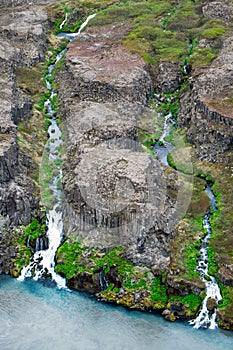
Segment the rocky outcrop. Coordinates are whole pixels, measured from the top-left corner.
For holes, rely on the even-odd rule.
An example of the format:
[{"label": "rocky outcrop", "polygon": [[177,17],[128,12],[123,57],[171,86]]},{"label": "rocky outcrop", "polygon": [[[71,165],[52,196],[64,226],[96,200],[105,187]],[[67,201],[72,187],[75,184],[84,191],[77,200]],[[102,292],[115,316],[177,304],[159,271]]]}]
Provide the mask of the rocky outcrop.
[{"label": "rocky outcrop", "polygon": [[[19,151],[17,135],[17,125],[19,120],[28,119],[32,114],[32,107],[33,101],[23,95],[16,89],[15,76],[15,72],[18,67],[31,66],[36,62],[43,60],[46,49],[46,40],[47,16],[45,12],[39,9],[35,10],[25,9],[18,7],[26,4],[26,1],[15,1],[14,4],[17,10],[12,7],[10,12],[8,7],[13,5],[11,1],[1,2],[0,27],[0,88],[1,92],[0,101],[1,106],[0,115],[0,211],[1,218],[0,237],[0,271],[8,273],[11,269],[9,264],[11,259],[16,256],[17,251],[15,238],[17,235],[14,229],[14,225],[26,225],[30,223],[38,208],[39,200],[35,193],[35,184],[27,175],[29,169],[26,168],[23,159],[25,158],[23,153]],[[8,10],[3,6],[6,5]]]},{"label": "rocky outcrop", "polygon": [[204,16],[205,17],[215,19],[219,19],[228,22],[232,21],[233,17],[233,5],[228,1],[224,2],[220,1],[214,1],[207,4],[202,8]]},{"label": "rocky outcrop", "polygon": [[120,24],[116,26],[97,27],[89,29],[69,45],[65,60],[65,68],[59,78],[60,86],[59,93],[63,106],[63,114],[65,118],[63,127],[65,131],[68,157],[63,182],[65,203],[64,208],[64,223],[65,231],[69,237],[77,237],[83,241],[85,245],[103,248],[123,245],[126,249],[126,256],[137,265],[144,265],[157,269],[164,269],[169,265],[169,259],[170,241],[173,235],[173,227],[168,218],[176,215],[175,203],[166,197],[167,187],[165,169],[155,158],[143,152],[140,144],[137,140],[137,120],[150,113],[156,113],[145,108],[145,103],[151,90],[151,80],[140,57],[130,53],[115,40],[126,30]]},{"label": "rocky outcrop", "polygon": [[178,63],[166,62],[159,62],[159,64],[150,66],[150,72],[153,82],[153,86],[155,91],[159,91],[165,93],[171,93],[175,91],[180,88],[180,86],[183,80],[183,76],[181,68]]},{"label": "rocky outcrop", "polygon": [[68,51],[66,55],[65,68],[66,75],[63,75],[63,81],[72,79],[72,85],[68,84],[64,84],[66,91],[63,91],[63,96],[79,98],[82,100],[90,100],[98,102],[104,102],[108,101],[113,102],[121,100],[122,101],[135,102],[145,104],[152,89],[152,84],[151,79],[145,68],[145,64],[142,58],[136,55],[130,54],[117,40],[127,32],[127,28],[122,24],[97,27],[89,29],[83,34],[72,41],[68,47]]},{"label": "rocky outcrop", "polygon": [[[233,37],[229,37],[224,42],[220,53],[208,69],[196,71],[191,79],[191,91],[184,95],[181,101],[181,109],[179,115],[179,122],[180,126],[187,126],[187,131],[188,139],[195,145],[200,159],[213,162],[223,162],[227,163],[232,162],[233,122],[232,106],[233,66]],[[204,14],[211,16],[207,10],[220,3],[213,2],[204,8]]]},{"label": "rocky outcrop", "polygon": [[108,103],[104,104],[89,102],[81,102],[69,110],[66,121],[68,148],[68,160],[66,174],[63,180],[65,198],[64,213],[64,223],[67,234],[72,236],[78,233],[78,237],[84,241],[86,245],[95,245],[101,247],[122,245],[128,247],[128,257],[136,263],[159,267],[166,266],[169,261],[169,242],[172,236],[171,227],[167,226],[167,219],[163,212],[168,209],[165,204],[166,184],[162,177],[164,170],[156,159],[142,152],[140,145],[136,140],[136,118],[141,110],[132,105],[124,106]]}]

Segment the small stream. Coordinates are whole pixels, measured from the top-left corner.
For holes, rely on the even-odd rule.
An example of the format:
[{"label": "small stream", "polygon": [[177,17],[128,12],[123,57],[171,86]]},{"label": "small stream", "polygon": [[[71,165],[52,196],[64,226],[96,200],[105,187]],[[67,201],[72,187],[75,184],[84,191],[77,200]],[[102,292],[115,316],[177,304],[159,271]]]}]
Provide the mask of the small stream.
[{"label": "small stream", "polygon": [[165,140],[168,135],[169,135],[171,126],[175,124],[175,122],[173,118],[171,113],[170,113],[164,117],[163,130],[161,135],[158,141],[154,147],[153,148],[154,153],[156,154],[161,163],[162,163],[168,166],[169,165],[167,160],[168,154],[172,151],[173,147],[173,145]]},{"label": "small stream", "polygon": [[[36,251],[31,260],[28,266],[24,267],[18,280],[23,281],[25,278],[32,277],[37,280],[50,276],[56,283],[59,289],[66,287],[66,281],[54,272],[55,262],[54,260],[56,252],[61,242],[63,234],[62,207],[62,193],[59,187],[59,183],[62,177],[62,169],[59,149],[62,143],[62,134],[57,123],[56,116],[52,106],[52,101],[56,93],[52,89],[50,81],[55,66],[63,56],[66,50],[64,50],[57,55],[55,63],[48,67],[48,73],[45,78],[47,88],[50,92],[50,97],[44,104],[47,110],[49,117],[50,127],[49,125],[48,132],[49,138],[46,146],[46,150],[48,153],[47,165],[52,167],[54,175],[53,182],[48,184],[51,194],[51,198],[53,198],[53,208],[47,211],[47,225],[48,229],[47,234],[49,244],[48,249]],[[36,247],[40,247],[39,243]]]},{"label": "small stream", "polygon": [[[210,201],[210,208],[208,213],[204,216],[203,223],[203,227],[206,231],[206,235],[201,243],[200,255],[198,260],[198,264],[195,271],[198,271],[202,280],[205,284],[206,288],[206,296],[203,302],[200,310],[197,317],[189,322],[193,327],[197,329],[202,328],[206,328],[213,329],[217,328],[217,322],[216,322],[218,302],[222,299],[219,287],[214,277],[208,274],[208,241],[210,238],[212,233],[210,221],[211,213],[213,211],[217,211],[216,203],[216,199],[210,185],[208,183],[205,191],[206,191]],[[170,112],[164,119],[163,131],[158,141],[153,149],[154,152],[157,156],[160,162],[168,166],[169,165],[167,160],[168,154],[175,148],[172,144],[166,141],[166,137],[169,135],[171,126],[174,125],[174,120]],[[208,303],[212,304],[209,308]]]},{"label": "small stream", "polygon": [[[190,324],[194,326],[194,328],[206,328],[213,329],[217,328],[216,315],[218,303],[222,298],[221,296],[220,289],[214,277],[208,274],[208,241],[210,238],[212,233],[211,228],[210,219],[211,215],[211,211],[217,211],[216,204],[216,200],[210,185],[207,185],[206,190],[210,200],[210,212],[205,215],[203,222],[203,227],[206,231],[206,235],[202,241],[198,263],[196,269],[199,273],[202,280],[205,284],[206,288],[206,296],[203,301],[202,306],[196,319],[190,321]],[[214,307],[208,309],[208,302],[211,300]]]},{"label": "small stream", "polygon": [[[55,261],[54,261],[56,252],[61,242],[63,235],[62,206],[62,193],[59,187],[59,184],[62,177],[62,171],[61,158],[59,150],[62,143],[62,134],[57,122],[55,112],[52,107],[53,103],[52,102],[56,94],[52,88],[51,80],[54,69],[56,65],[64,55],[67,49],[63,49],[57,56],[54,64],[51,64],[48,68],[48,73],[45,78],[47,88],[50,92],[50,97],[44,104],[45,107],[49,116],[50,125],[48,131],[49,138],[46,147],[46,152],[48,152],[48,159],[41,162],[46,162],[46,166],[52,167],[54,177],[53,182],[48,184],[51,195],[54,203],[52,209],[47,210],[47,225],[48,229],[47,233],[48,241],[48,249],[36,251],[31,258],[28,266],[24,267],[18,279],[19,281],[23,281],[27,278],[33,277],[34,280],[37,280],[49,277],[54,281],[59,289],[66,288],[66,281],[60,276],[55,273],[54,269],[55,265]],[[73,33],[70,36],[64,35],[71,40],[82,32],[88,23],[95,15],[95,14],[89,16],[79,29],[78,33]],[[60,26],[60,30],[65,24],[69,15],[66,15],[64,20]],[[37,242],[37,247],[41,248],[40,242]],[[42,190],[42,198],[43,196],[43,188]]]}]

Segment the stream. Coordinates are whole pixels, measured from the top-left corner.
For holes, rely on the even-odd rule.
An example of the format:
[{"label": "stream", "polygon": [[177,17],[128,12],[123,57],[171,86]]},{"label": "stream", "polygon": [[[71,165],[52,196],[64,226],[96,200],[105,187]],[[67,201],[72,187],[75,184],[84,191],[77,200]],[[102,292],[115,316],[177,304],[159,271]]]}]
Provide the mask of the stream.
[{"label": "stream", "polygon": [[[216,199],[210,185],[208,183],[206,187],[206,192],[209,198],[210,204],[210,208],[208,213],[204,216],[203,223],[203,227],[207,233],[201,243],[200,255],[198,260],[198,264],[196,270],[199,274],[206,287],[206,296],[203,301],[202,305],[196,318],[188,322],[196,329],[202,328],[217,329],[217,310],[218,302],[222,299],[219,287],[215,278],[208,274],[208,241],[211,237],[212,231],[210,222],[211,212],[217,212]],[[167,159],[169,153],[173,150],[174,146],[170,143],[166,141],[166,137],[169,135],[171,126],[175,124],[171,113],[170,113],[164,117],[164,122],[162,134],[153,149],[154,152],[157,156],[160,162],[168,166],[169,165]],[[208,307],[208,303],[212,304],[211,307]]]},{"label": "stream", "polygon": [[[65,50],[57,56],[56,63],[50,66],[46,81],[47,87],[51,94],[45,105],[50,116],[49,138],[48,145],[49,161],[55,165],[56,175],[53,182],[49,184],[54,200],[54,206],[47,211],[48,238],[49,242],[48,249],[37,251],[32,258],[29,265],[25,267],[17,280],[11,277],[0,275],[0,350],[49,350],[53,348],[57,350],[146,350],[168,350],[172,349],[181,350],[233,350],[233,333],[217,329],[213,332],[207,329],[198,331],[183,322],[170,323],[158,315],[133,311],[120,307],[99,303],[96,299],[82,293],[67,291],[65,285],[65,280],[54,272],[54,256],[63,236],[62,209],[62,195],[58,185],[62,175],[62,171],[58,149],[62,143],[61,132],[57,123],[55,113],[52,108],[52,101],[54,92],[49,81],[55,65],[61,58],[65,52]],[[160,140],[164,144],[160,159],[166,164],[167,155],[170,150],[170,144],[165,142],[165,138],[169,132],[169,124],[173,122],[169,114],[165,119],[164,130]],[[203,259],[206,260],[207,241],[211,232],[209,221],[209,213],[204,220],[208,233],[203,242]],[[209,277],[212,282],[210,291],[216,282],[208,273],[208,264],[203,268],[200,260],[197,269],[203,278]],[[203,317],[199,315],[197,319],[192,321],[195,327],[201,323]],[[44,280],[43,275],[50,275],[54,284]],[[84,23],[80,32],[94,15],[90,15]],[[156,153],[160,150],[162,146],[157,148]],[[67,16],[62,23],[66,22]],[[210,193],[212,189],[207,189]],[[210,321],[210,326],[214,323]]]},{"label": "stream", "polygon": [[[30,260],[30,263],[22,269],[21,274],[18,279],[19,281],[23,281],[27,278],[33,277],[34,280],[38,280],[49,277],[54,281],[59,289],[66,288],[66,280],[54,272],[55,262],[55,254],[61,242],[63,235],[62,206],[62,193],[59,188],[59,184],[62,177],[62,171],[61,158],[59,150],[62,143],[62,134],[57,122],[55,112],[53,109],[53,100],[56,95],[52,88],[51,80],[54,69],[56,65],[64,55],[67,49],[63,49],[57,56],[54,64],[51,64],[48,68],[48,72],[45,78],[46,86],[50,93],[50,97],[44,104],[47,111],[50,124],[48,131],[49,138],[46,147],[45,157],[42,160],[41,171],[43,174],[43,166],[52,168],[54,176],[53,182],[48,183],[49,189],[53,203],[52,209],[47,209],[47,224],[48,230],[47,234],[48,240],[48,249],[44,250],[44,249],[36,251]],[[74,37],[78,36],[92,18],[96,15],[92,13],[80,27],[78,33],[73,33],[69,38],[71,41]],[[60,26],[60,30],[65,24],[69,15],[66,15],[64,20]],[[44,189],[42,186],[41,190],[42,202]],[[39,242],[36,247],[42,247]]]},{"label": "stream", "polygon": [[[209,213],[212,211],[217,211],[216,204],[216,200],[214,195],[211,189],[210,185],[207,185],[206,192],[209,197],[210,201],[210,212],[208,213],[205,216],[203,222],[203,227],[206,231],[206,235],[202,241],[201,245],[200,254],[196,271],[198,271],[202,280],[205,284],[206,288],[206,296],[203,301],[202,306],[196,319],[190,321],[190,324],[194,326],[194,328],[208,328],[213,329],[217,328],[216,315],[217,308],[218,302],[222,299],[219,287],[214,277],[208,274],[208,241],[212,235],[210,220],[211,214]],[[211,300],[214,304],[213,310],[208,310],[208,301]]]}]

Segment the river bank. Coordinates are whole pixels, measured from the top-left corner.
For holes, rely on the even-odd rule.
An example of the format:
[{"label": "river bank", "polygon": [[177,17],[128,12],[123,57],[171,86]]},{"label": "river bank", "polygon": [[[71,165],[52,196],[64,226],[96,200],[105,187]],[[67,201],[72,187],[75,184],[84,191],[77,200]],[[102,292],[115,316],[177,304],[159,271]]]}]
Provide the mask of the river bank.
[{"label": "river bank", "polygon": [[[143,310],[160,310],[168,320],[193,318],[201,304],[205,287],[195,270],[199,252],[199,246],[203,233],[199,223],[208,210],[209,203],[205,193],[205,177],[213,179],[220,213],[214,217],[213,234],[211,241],[213,274],[221,283],[223,302],[218,312],[220,326],[232,329],[232,261],[230,252],[231,242],[231,207],[224,203],[231,203],[231,151],[229,147],[231,140],[231,122],[225,108],[224,113],[203,107],[199,102],[206,93],[200,79],[208,80],[214,67],[217,74],[226,74],[215,69],[218,61],[230,56],[230,39],[220,38],[224,43],[221,53],[209,70],[204,74],[199,60],[192,57],[190,50],[181,57],[172,51],[171,62],[165,62],[161,53],[149,59],[141,54],[136,19],[142,11],[151,19],[148,4],[132,5],[121,9],[117,4],[100,10],[87,30],[68,45],[68,54],[59,63],[53,83],[59,97],[56,108],[66,147],[63,157],[63,169],[64,177],[61,183],[63,195],[64,244],[58,249],[55,270],[66,277],[69,287],[100,294],[100,298]],[[31,33],[31,25],[35,20],[35,11],[31,8],[20,12],[26,19],[27,26],[20,32],[18,16],[4,13],[1,18],[5,52],[12,45],[14,50],[3,58],[5,72],[11,70],[11,84],[16,83],[16,90],[23,102],[11,111],[9,129],[2,130],[5,145],[8,149],[2,168],[8,170],[2,181],[3,221],[9,232],[20,223],[14,234],[1,234],[1,249],[9,253],[1,253],[2,271],[17,276],[36,248],[36,239],[27,246],[28,238],[35,233],[46,235],[46,229],[40,229],[44,224],[45,211],[39,190],[38,170],[46,138],[46,131],[41,132],[43,125],[44,102],[47,98],[41,77],[45,68],[43,61],[53,59],[61,45],[60,39],[44,29],[57,30],[62,24],[73,31],[86,19],[88,11],[94,11],[94,5],[79,4],[79,14],[68,1],[65,7],[60,2],[40,10],[35,34]],[[159,140],[163,121],[158,112],[169,109],[176,113],[179,127],[191,126],[187,134],[192,145],[183,140],[182,153],[173,154],[173,160],[181,159],[181,163],[172,168],[160,163],[153,154],[151,146]],[[165,32],[169,31],[171,37],[179,32],[180,38],[186,42],[179,30],[172,27],[177,21],[178,9],[169,17],[153,8],[158,18],[165,18],[167,23],[160,21],[163,31],[155,26],[166,43]],[[201,115],[209,123],[203,138],[192,122]],[[184,73],[179,66],[185,57],[190,57],[193,70]],[[192,164],[193,181],[187,181],[185,163],[188,158]],[[202,13],[209,26],[212,20],[206,4]],[[22,38],[13,42],[10,33],[15,30],[21,33]],[[21,53],[26,61],[18,68],[15,57]],[[221,25],[230,36],[231,27],[223,17]],[[145,29],[143,36],[148,46],[153,44]],[[32,38],[25,50],[21,43],[26,37]],[[176,140],[186,132],[183,128],[173,135]],[[14,22],[16,27],[6,30],[6,23]],[[27,226],[35,216],[38,224]],[[6,144],[6,134],[10,135],[12,143]],[[14,147],[19,148],[14,157],[10,156]],[[24,190],[35,195],[24,196]],[[185,176],[179,175],[180,165]],[[230,86],[230,76],[227,72],[227,80]],[[14,100],[16,95],[12,95],[8,101]],[[200,55],[200,45],[195,54]],[[104,7],[112,3],[104,1]],[[189,194],[192,183],[193,195]],[[23,188],[19,194],[19,185]],[[213,141],[214,147],[208,144]],[[96,6],[101,6],[101,0]]]}]

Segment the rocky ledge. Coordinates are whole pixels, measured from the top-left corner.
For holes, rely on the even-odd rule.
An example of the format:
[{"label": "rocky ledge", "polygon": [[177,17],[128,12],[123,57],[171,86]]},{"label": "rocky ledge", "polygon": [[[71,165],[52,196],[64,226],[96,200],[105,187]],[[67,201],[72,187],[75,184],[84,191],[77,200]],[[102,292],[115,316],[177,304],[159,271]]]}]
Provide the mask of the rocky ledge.
[{"label": "rocky ledge", "polygon": [[[150,124],[149,140],[152,144],[155,138],[150,135],[161,133],[161,125],[157,125],[157,113],[145,106],[153,88],[159,90],[159,94],[175,92],[186,78],[191,90],[182,95],[179,116],[179,124],[186,127],[189,140],[194,144],[201,159],[226,164],[231,158],[232,130],[232,38],[229,34],[218,57],[210,67],[190,67],[185,78],[182,72],[180,63],[168,61],[167,57],[158,62],[156,56],[163,48],[157,39],[158,33],[172,34],[159,26],[152,34],[144,27],[146,39],[157,40],[151,56],[152,62],[149,67],[140,56],[128,51],[122,43],[136,22],[127,19],[128,15],[115,23],[89,28],[69,44],[67,54],[56,80],[60,101],[60,119],[66,145],[66,152],[64,156],[64,178],[62,182],[64,193],[64,241],[56,255],[56,271],[67,278],[68,287],[97,293],[100,299],[142,310],[159,310],[166,319],[172,320],[194,317],[201,303],[201,297],[204,287],[198,276],[193,277],[198,252],[197,245],[203,234],[199,227],[191,227],[208,209],[208,204],[203,194],[203,183],[194,184],[194,192],[184,229],[178,233],[175,227],[182,204],[178,202],[179,193],[183,193],[185,182],[175,170],[160,164],[155,157],[145,153],[139,141],[139,132],[146,133]],[[59,5],[48,8],[44,7],[56,1],[43,0],[29,3],[23,0],[15,0],[13,9],[11,0],[3,0],[1,4],[0,29],[1,96],[0,163],[1,228],[0,235],[0,272],[15,274],[10,258],[19,258],[22,269],[22,257],[28,249],[20,253],[15,245],[18,238],[26,241],[22,231],[16,229],[16,225],[29,223],[39,209],[39,197],[35,182],[31,180],[30,173],[37,168],[32,155],[20,142],[20,122],[37,118],[39,114],[33,114],[33,99],[26,89],[20,89],[16,82],[17,68],[33,68],[36,63],[44,60],[47,47],[46,29],[58,18],[55,14],[50,24],[46,11],[51,14]],[[195,16],[200,12],[207,18],[229,21],[233,18],[230,3],[210,2],[195,8]],[[226,298],[231,297],[232,275],[230,252],[225,265],[221,265],[218,276],[228,293]],[[218,312],[221,327],[232,329],[232,313],[222,307]],[[32,153],[38,130],[28,131]],[[212,45],[211,41],[200,40],[199,47]],[[222,187],[222,195],[229,199],[229,191]],[[177,264],[176,255],[184,259],[181,267]],[[223,204],[220,220],[224,215],[227,206]],[[209,300],[208,308],[213,309],[213,300]],[[139,44],[146,49],[143,36]],[[179,33],[176,39],[184,37],[184,33]],[[59,16],[65,10],[60,5]],[[90,2],[83,2],[84,6],[90,6]],[[161,13],[157,24],[161,26]],[[185,195],[179,199],[186,202]],[[197,172],[201,174],[196,161]],[[187,263],[187,251],[190,255]]]},{"label": "rocky ledge", "polygon": [[[181,103],[181,109],[179,113],[179,122],[180,126],[187,126],[187,137],[195,146],[201,160],[215,162],[232,163],[233,126],[233,117],[232,110],[233,104],[232,100],[233,88],[233,58],[232,54],[233,46],[233,37],[229,36],[224,42],[220,53],[217,58],[213,61],[210,67],[204,67],[194,70],[191,79],[191,91],[183,96]],[[224,4],[221,2],[213,2],[203,7],[203,13],[205,17],[218,19],[220,18],[226,21],[230,21],[232,17],[232,6]],[[211,45],[211,42],[206,42],[202,41],[198,44],[201,46]]]},{"label": "rocky ledge", "polygon": [[25,154],[19,150],[17,131],[18,123],[22,120],[28,120],[32,115],[32,101],[24,96],[16,87],[16,70],[20,67],[31,66],[38,62],[44,60],[44,55],[47,48],[46,43],[46,30],[48,27],[48,21],[46,13],[40,9],[25,9],[26,1],[19,1],[14,3],[15,7],[10,12],[11,1],[1,2],[0,27],[0,88],[1,92],[0,101],[1,105],[0,118],[0,199],[1,203],[0,208],[1,223],[0,234],[0,244],[1,248],[0,257],[0,272],[8,273],[12,271],[13,267],[11,263],[11,259],[16,256],[18,250],[15,236],[20,237],[20,230],[15,232],[15,225],[26,225],[30,223],[35,214],[38,209],[39,203],[39,198],[35,194],[35,185],[28,173],[34,166],[29,154]]}]

